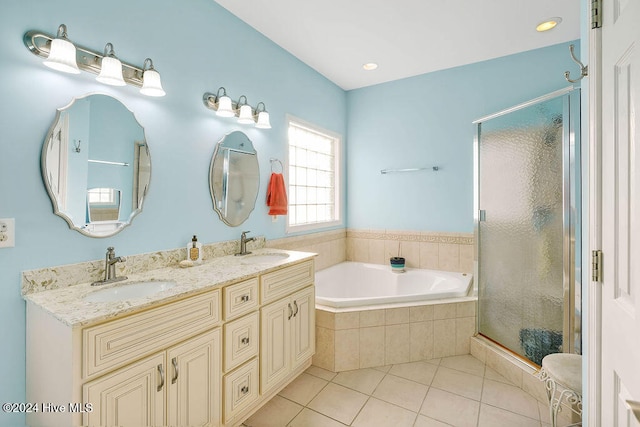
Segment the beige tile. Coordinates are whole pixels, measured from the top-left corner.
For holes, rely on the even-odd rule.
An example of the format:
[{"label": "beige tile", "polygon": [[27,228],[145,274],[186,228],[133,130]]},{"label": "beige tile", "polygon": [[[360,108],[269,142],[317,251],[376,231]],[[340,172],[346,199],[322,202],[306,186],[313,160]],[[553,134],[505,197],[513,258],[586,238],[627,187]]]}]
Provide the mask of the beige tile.
[{"label": "beige tile", "polygon": [[368,310],[360,312],[360,322],[359,327],[362,328],[376,326],[381,326],[385,325],[385,310]]},{"label": "beige tile", "polygon": [[367,262],[379,264],[384,264],[388,262],[388,259],[386,259],[385,248],[385,242],[382,240],[372,239],[368,239],[369,261]]},{"label": "beige tile", "polygon": [[346,238],[340,238],[330,242],[330,254],[331,252],[330,259],[331,265],[334,265],[346,261]]},{"label": "beige tile", "polygon": [[486,347],[476,336],[470,340],[470,353],[476,358],[485,364],[486,358]]},{"label": "beige tile", "polygon": [[287,427],[343,427],[346,425],[339,422],[319,413],[309,409],[305,408],[295,417]]},{"label": "beige tile", "polygon": [[324,242],[312,245],[312,251],[319,255],[315,258],[315,262],[317,269],[322,269],[327,268],[330,264],[330,246],[329,242]]},{"label": "beige tile", "polygon": [[366,395],[333,383],[330,383],[309,403],[308,408],[312,409],[322,414],[348,425],[353,421],[358,413],[367,401],[368,396]]},{"label": "beige tile", "polygon": [[433,330],[433,321],[427,321],[423,322],[416,322],[410,323],[410,361],[419,361],[433,358],[434,339]]},{"label": "beige tile", "polygon": [[419,246],[420,264],[420,268],[427,269],[438,269],[439,263],[439,254],[438,250],[439,248],[437,243],[420,242]]},{"label": "beige tile", "polygon": [[385,365],[383,366],[377,366],[373,368],[379,371],[386,373],[390,372],[389,371],[392,367],[392,365]]},{"label": "beige tile", "polygon": [[402,241],[401,246],[401,256],[405,258],[405,265],[410,268],[420,268],[420,243],[416,241]]},{"label": "beige tile", "polygon": [[313,356],[312,361],[313,365],[331,371],[335,371],[335,331],[331,329],[316,327],[316,352]]},{"label": "beige tile", "polygon": [[545,387],[544,382],[540,381],[537,377],[532,374],[527,373],[523,371],[522,378],[522,389],[528,393],[541,402],[547,402],[546,388]]},{"label": "beige tile", "polygon": [[485,379],[482,396],[482,402],[492,406],[498,407],[534,419],[539,419],[539,412],[537,400],[517,387],[487,379]]},{"label": "beige tile", "polygon": [[483,377],[485,370],[485,364],[471,355],[461,355],[459,356],[454,356],[441,359],[440,365],[445,367],[478,376]]},{"label": "beige tile", "polygon": [[331,381],[336,375],[336,373],[313,365],[308,368],[305,372],[309,374],[325,380],[327,381]]},{"label": "beige tile", "polygon": [[460,267],[459,271],[466,273],[474,273],[474,245],[459,245],[460,261]]},{"label": "beige tile", "polygon": [[335,313],[335,330],[352,329],[359,328],[359,312],[353,312]]},{"label": "beige tile", "polygon": [[455,355],[456,344],[455,337],[456,328],[455,327],[456,319],[448,319],[444,320],[433,320],[434,332],[434,350],[433,354],[435,358],[451,356]]},{"label": "beige tile", "polygon": [[390,364],[405,363],[410,361],[410,327],[408,323],[406,324],[385,326],[385,364],[390,365]]},{"label": "beige tile", "polygon": [[369,262],[368,239],[352,238],[353,261],[364,262]]},{"label": "beige tile", "polygon": [[385,326],[375,326],[377,327],[359,328],[359,346],[360,350],[359,361],[359,367],[362,368],[381,366],[385,364]]},{"label": "beige tile", "polygon": [[540,420],[542,423],[551,424],[550,411],[549,404],[547,401],[546,403],[538,402],[539,413],[540,415]]},{"label": "beige tile", "polygon": [[418,306],[410,307],[410,322],[420,322],[433,320],[433,305],[424,305],[422,306]]},{"label": "beige tile", "polygon": [[476,314],[476,301],[464,301],[466,302],[456,303],[456,318],[467,317],[474,317]]},{"label": "beige tile", "polygon": [[389,258],[398,256],[402,256],[402,242],[399,240],[385,240],[385,263],[389,263]]},{"label": "beige tile", "polygon": [[523,373],[520,368],[512,363],[503,356],[490,348],[487,349],[486,364],[487,366],[498,372],[516,386],[521,387],[522,385],[522,377]]},{"label": "beige tile", "polygon": [[345,330],[339,330],[335,331],[335,371],[338,372],[348,370],[359,369],[359,329],[347,329]]},{"label": "beige tile", "polygon": [[455,370],[440,366],[430,386],[453,393],[471,399],[479,401],[481,397],[482,393],[483,378],[468,373]]},{"label": "beige tile", "polygon": [[322,379],[306,373],[302,373],[293,381],[282,390],[280,391],[279,395],[292,401],[304,406],[308,404],[328,383],[328,381]]},{"label": "beige tile", "polygon": [[486,368],[485,366],[485,378],[495,381],[500,382],[511,385],[513,385],[513,383],[503,376],[501,375],[493,369],[487,366]]},{"label": "beige tile", "polygon": [[450,424],[446,424],[423,415],[418,415],[418,416],[414,425],[414,427],[450,427]]},{"label": "beige tile", "polygon": [[479,411],[480,402],[460,396],[432,387],[429,390],[420,411],[421,414],[439,421],[458,427],[476,427]]},{"label": "beige tile", "polygon": [[456,303],[449,303],[447,304],[437,304],[433,306],[434,310],[434,320],[448,319],[452,319],[456,318]]},{"label": "beige tile", "polygon": [[409,307],[400,308],[388,309],[385,310],[385,325],[394,325],[398,324],[409,323],[409,317],[410,311]]},{"label": "beige tile", "polygon": [[386,402],[394,404],[414,412],[419,411],[425,396],[429,387],[425,385],[399,377],[392,375],[386,375],[371,395]]},{"label": "beige tile", "polygon": [[470,353],[470,341],[471,337],[475,334],[476,324],[476,317],[467,317],[465,318],[456,318],[455,353],[457,355],[465,355]]},{"label": "beige tile", "polygon": [[481,404],[478,427],[494,427],[499,426],[522,427],[538,427],[541,425],[539,421],[520,415],[499,408],[484,404]]},{"label": "beige tile", "polygon": [[252,427],[279,427],[286,426],[303,408],[303,406],[286,399],[279,396],[275,396],[270,400],[260,409],[243,423]]},{"label": "beige tile", "polygon": [[351,426],[358,427],[387,427],[391,426],[398,427],[413,427],[417,415],[416,413],[377,399],[371,397],[365,405]]},{"label": "beige tile", "polygon": [[357,370],[341,372],[334,378],[332,382],[368,395],[372,394],[385,375],[385,373],[374,369],[359,369]]},{"label": "beige tile", "polygon": [[440,270],[451,271],[455,272],[460,270],[460,259],[459,246],[461,245],[455,244],[443,243],[439,243],[439,262],[438,266]]},{"label": "beige tile", "polygon": [[430,385],[439,366],[422,361],[414,362],[393,365],[389,372],[389,374],[393,375],[417,382],[426,385]]},{"label": "beige tile", "polygon": [[315,314],[316,312],[316,326],[317,326],[329,329],[335,329],[335,315],[333,312],[329,312],[324,310],[320,310],[316,309]]},{"label": "beige tile", "polygon": [[353,238],[349,238],[347,239],[346,240],[346,260],[349,261],[356,261],[355,254],[355,247],[354,240]]}]

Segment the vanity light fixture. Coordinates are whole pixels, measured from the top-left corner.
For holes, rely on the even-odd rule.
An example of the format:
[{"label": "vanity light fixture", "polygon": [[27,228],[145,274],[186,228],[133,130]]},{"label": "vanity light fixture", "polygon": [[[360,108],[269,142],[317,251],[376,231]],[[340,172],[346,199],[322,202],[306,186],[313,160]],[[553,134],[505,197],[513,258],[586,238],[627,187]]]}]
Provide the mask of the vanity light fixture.
[{"label": "vanity light fixture", "polygon": [[107,85],[118,86],[125,86],[126,84],[123,77],[121,61],[116,57],[115,52],[111,43],[107,43],[104,50],[104,57],[102,57],[100,74],[96,78],[96,80]]},{"label": "vanity light fixture", "polygon": [[[151,96],[163,96],[165,93],[161,86],[159,73],[153,68],[153,64],[148,57],[145,61],[143,67],[138,67],[122,61],[115,57],[112,43],[107,43],[103,52],[98,52],[70,42],[67,38],[67,26],[63,24],[58,27],[57,37],[37,30],[30,30],[24,34],[23,41],[26,47],[35,55],[45,59],[44,63],[49,67],[60,71],[77,74],[82,70],[98,75],[97,80],[107,84],[118,85],[122,86],[126,84],[146,89],[140,93]],[[149,60],[149,68],[146,67]]]},{"label": "vanity light fixture", "polygon": [[66,25],[63,24],[59,26],[56,38],[50,41],[50,50],[46,60],[44,61],[44,65],[56,70],[68,73],[79,74],[80,70],[76,62],[76,48],[73,43],[67,39],[67,32]]},{"label": "vanity light fixture", "polygon": [[[149,96],[158,97],[165,96],[165,92],[162,87],[160,75],[154,68],[152,60],[150,58],[146,58],[143,65],[143,85],[140,91],[143,94]],[[148,63],[149,68],[146,67]]]},{"label": "vanity light fixture", "polygon": [[242,95],[236,103],[228,96],[224,87],[220,87],[215,94],[207,92],[203,96],[203,102],[206,107],[216,112],[216,115],[222,117],[236,117],[239,124],[255,124],[255,128],[271,129],[269,114],[266,110],[264,102],[259,102],[255,109],[248,104],[246,95]]},{"label": "vanity light fixture", "polygon": [[562,22],[562,18],[558,17],[551,17],[553,18],[549,18],[544,21],[539,23],[536,27],[536,31],[541,32],[549,31],[550,30],[554,28],[559,24]]}]

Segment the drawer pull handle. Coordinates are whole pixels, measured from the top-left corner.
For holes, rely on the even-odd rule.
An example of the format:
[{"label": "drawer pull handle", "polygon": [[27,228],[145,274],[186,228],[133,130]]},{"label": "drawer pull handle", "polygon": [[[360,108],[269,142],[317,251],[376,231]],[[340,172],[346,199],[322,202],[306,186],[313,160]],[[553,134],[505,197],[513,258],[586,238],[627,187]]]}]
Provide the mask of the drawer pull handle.
[{"label": "drawer pull handle", "polygon": [[250,296],[248,295],[244,295],[241,297],[241,301],[244,302],[248,302],[250,300]]},{"label": "drawer pull handle", "polygon": [[288,320],[290,320],[293,315],[293,311],[292,307],[290,303],[288,303],[288,307],[289,311]]},{"label": "drawer pull handle", "polygon": [[249,391],[249,387],[245,385],[245,386],[242,387],[240,391],[241,391],[242,394],[247,394]]},{"label": "drawer pull handle", "polygon": [[157,367],[160,376],[160,383],[157,387],[157,392],[161,391],[163,387],[165,382],[164,371],[162,364],[157,365]]},{"label": "drawer pull handle", "polygon": [[174,370],[174,375],[171,382],[173,384],[175,384],[178,378],[179,372],[178,368],[177,357],[173,357],[175,358],[172,358],[172,363]]},{"label": "drawer pull handle", "polygon": [[293,315],[294,317],[298,314],[299,310],[297,303],[298,302],[294,300],[294,303],[295,311]]},{"label": "drawer pull handle", "polygon": [[250,340],[248,337],[244,337],[241,339],[241,343],[246,345],[249,344]]}]

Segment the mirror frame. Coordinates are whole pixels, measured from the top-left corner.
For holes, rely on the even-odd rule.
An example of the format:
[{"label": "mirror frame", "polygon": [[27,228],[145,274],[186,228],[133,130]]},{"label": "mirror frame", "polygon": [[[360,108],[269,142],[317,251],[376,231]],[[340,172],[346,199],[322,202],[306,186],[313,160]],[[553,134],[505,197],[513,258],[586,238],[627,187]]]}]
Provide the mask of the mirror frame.
[{"label": "mirror frame", "polygon": [[[130,225],[135,217],[142,212],[144,200],[147,196],[151,184],[152,174],[152,165],[151,156],[146,135],[145,128],[141,125],[134,112],[129,108],[119,99],[109,94],[97,92],[90,92],[77,97],[73,97],[71,101],[63,107],[57,108],[55,117],[48,131],[42,146],[41,157],[41,169],[42,179],[52,204],[54,214],[64,219],[67,223],[70,229],[77,231],[83,235],[95,238],[101,238],[110,237],[118,233]],[[148,158],[149,158],[149,182],[141,197],[142,201],[139,207],[133,210],[126,221],[120,226],[111,232],[97,234],[75,224],[71,218],[63,211],[59,207],[57,198],[54,192],[48,176],[46,167],[47,163],[47,153],[54,131],[57,126],[63,112],[69,109],[78,101],[96,95],[106,96],[118,102],[130,113],[135,121],[141,129]]]},{"label": "mirror frame", "polygon": [[[227,226],[236,227],[244,223],[255,209],[256,203],[260,189],[260,170],[258,158],[258,154],[250,138],[245,133],[240,130],[234,130],[227,133],[217,142],[211,161],[209,171],[209,178],[208,176],[210,193],[214,211],[218,214],[221,221],[223,221]],[[227,138],[234,133],[241,133],[246,139],[250,145],[256,160],[256,174],[258,178],[258,184],[256,193],[251,210],[248,211],[246,217],[240,222],[236,224],[230,223],[217,206],[213,184],[214,163],[220,151],[223,147],[222,146],[226,138]]]}]

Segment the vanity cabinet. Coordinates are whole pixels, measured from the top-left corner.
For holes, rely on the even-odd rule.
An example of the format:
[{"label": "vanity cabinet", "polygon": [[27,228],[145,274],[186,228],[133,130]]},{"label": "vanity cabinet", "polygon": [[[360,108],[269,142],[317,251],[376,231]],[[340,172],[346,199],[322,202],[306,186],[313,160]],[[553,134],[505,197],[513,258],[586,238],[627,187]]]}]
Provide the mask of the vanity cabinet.
[{"label": "vanity cabinet", "polygon": [[[161,425],[184,426],[238,426],[310,365],[315,345],[314,259],[308,258],[262,273],[176,300],[96,322],[87,321],[74,327],[58,320],[53,312],[27,299],[27,401],[65,405],[66,412],[27,414],[27,424],[42,426],[110,426],[123,425],[148,426]],[[69,404],[90,405],[90,410],[71,412]]]}]

